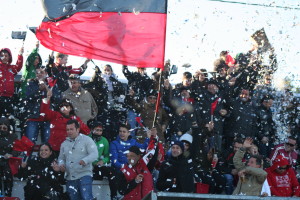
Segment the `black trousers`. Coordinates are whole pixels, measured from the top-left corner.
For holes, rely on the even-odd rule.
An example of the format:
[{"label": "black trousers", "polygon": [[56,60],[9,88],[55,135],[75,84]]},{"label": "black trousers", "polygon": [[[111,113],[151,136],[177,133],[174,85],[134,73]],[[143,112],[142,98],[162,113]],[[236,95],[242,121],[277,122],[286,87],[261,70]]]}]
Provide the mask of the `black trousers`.
[{"label": "black trousers", "polygon": [[1,176],[0,184],[0,188],[2,188],[2,183],[3,181],[4,191],[5,192],[1,193],[6,195],[4,196],[11,197],[12,193],[13,182],[13,178],[11,170],[8,163],[8,162],[3,161],[5,162],[1,162],[0,167],[0,178]]}]

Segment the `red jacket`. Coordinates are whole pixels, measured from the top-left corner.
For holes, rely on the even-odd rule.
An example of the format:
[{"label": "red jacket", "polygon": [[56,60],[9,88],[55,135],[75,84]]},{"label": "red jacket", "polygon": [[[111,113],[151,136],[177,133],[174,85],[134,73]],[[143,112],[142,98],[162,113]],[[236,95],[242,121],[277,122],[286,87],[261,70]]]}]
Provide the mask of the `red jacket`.
[{"label": "red jacket", "polygon": [[10,58],[7,64],[2,63],[2,61],[0,58],[0,96],[11,97],[13,96],[14,92],[14,78],[17,73],[22,69],[23,61],[23,57],[22,55],[18,55],[18,59],[16,65],[11,65],[12,61],[12,55],[10,49],[6,48],[4,48],[0,50],[0,51],[5,50],[9,53]]},{"label": "red jacket", "polygon": [[279,155],[282,155],[289,161],[289,165],[292,165],[290,166],[295,167],[297,162],[297,159],[298,155],[296,151],[294,150],[291,152],[289,152],[285,151],[285,144],[280,144],[276,146],[275,147],[272,153],[271,154],[270,158],[273,163],[274,159]]},{"label": "red jacket", "polygon": [[146,165],[143,160],[144,159],[140,159],[136,165],[132,167],[130,165],[130,167],[126,164],[121,170],[123,173],[128,183],[134,180],[138,174],[143,174],[143,180],[141,183],[137,184],[137,186],[127,194],[125,195],[124,196],[123,200],[140,200],[153,190],[153,183],[152,176]]},{"label": "red jacket", "polygon": [[60,147],[62,143],[63,142],[64,142],[67,136],[66,127],[67,121],[71,119],[75,119],[79,122],[80,126],[80,133],[87,135],[91,132],[87,125],[82,122],[79,117],[75,116],[70,116],[69,118],[65,118],[60,112],[51,110],[49,107],[49,104],[46,104],[42,102],[40,112],[42,116],[44,113],[45,121],[50,121],[50,137],[48,141],[49,143],[52,147],[54,151],[60,151]]},{"label": "red jacket", "polygon": [[[296,196],[300,196],[300,187],[297,179],[293,169],[290,167],[289,162],[284,156],[280,155],[279,154],[273,162],[273,165],[265,170],[268,173],[267,178],[270,188],[272,197],[273,196],[278,196],[287,197]],[[281,174],[277,173],[275,170],[279,167],[284,166],[285,164],[288,168]]]}]

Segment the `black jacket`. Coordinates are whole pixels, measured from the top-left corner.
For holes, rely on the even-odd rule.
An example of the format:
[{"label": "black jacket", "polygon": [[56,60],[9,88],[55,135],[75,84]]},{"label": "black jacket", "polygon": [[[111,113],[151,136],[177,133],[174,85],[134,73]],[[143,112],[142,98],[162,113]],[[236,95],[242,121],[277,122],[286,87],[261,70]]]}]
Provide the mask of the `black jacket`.
[{"label": "black jacket", "polygon": [[148,92],[154,89],[154,82],[150,77],[146,75],[142,76],[140,73],[136,72],[130,72],[127,67],[123,65],[123,67],[122,71],[124,75],[128,81],[128,87],[133,89],[135,93],[135,99],[137,103],[140,103],[146,96]]},{"label": "black jacket", "polygon": [[260,106],[257,110],[258,122],[257,120],[258,126],[258,137],[260,141],[264,136],[269,138],[270,139],[274,139],[271,141],[274,141],[276,132],[275,123],[272,118],[272,113],[270,109],[266,109],[264,106]]},{"label": "black jacket", "polygon": [[54,171],[51,165],[55,158],[53,153],[49,158],[45,159],[38,157],[33,158],[28,160],[28,165],[24,168],[20,167],[18,172],[17,177],[21,179],[27,179],[26,187],[25,185],[24,189],[25,195],[25,199],[42,199],[43,196],[47,195],[50,190],[56,191],[57,193],[61,194],[63,193],[63,189],[61,185],[63,181],[63,174],[58,172]]},{"label": "black jacket", "polygon": [[241,138],[249,137],[253,137],[251,138],[257,137],[258,132],[257,127],[257,115],[256,108],[252,105],[251,101],[243,102],[238,97],[237,99],[233,99],[227,106],[228,106],[228,110],[229,112],[225,120],[224,130],[224,134],[228,137],[243,137]]},{"label": "black jacket", "polygon": [[160,168],[159,175],[157,182],[157,189],[161,191],[176,192],[183,192],[190,193],[194,192],[195,188],[194,181],[194,171],[192,166],[192,162],[190,162],[181,154],[180,156],[176,157],[176,158],[171,156],[169,159],[163,162]]},{"label": "black jacket", "polygon": [[16,139],[17,139],[17,135],[13,133],[14,134],[9,134],[9,132],[6,132],[0,131],[0,156],[1,154],[0,162],[0,166],[4,166],[8,164],[8,160],[1,156],[4,156],[6,154],[12,154],[14,157],[18,155],[18,152],[13,150],[13,144]]}]

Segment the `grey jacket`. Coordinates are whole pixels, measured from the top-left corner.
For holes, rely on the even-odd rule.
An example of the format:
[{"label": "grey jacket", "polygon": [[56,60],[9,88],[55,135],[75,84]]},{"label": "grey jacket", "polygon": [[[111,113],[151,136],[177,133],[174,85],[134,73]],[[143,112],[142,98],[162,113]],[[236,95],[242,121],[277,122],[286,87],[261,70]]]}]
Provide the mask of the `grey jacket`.
[{"label": "grey jacket", "polygon": [[80,88],[80,91],[76,93],[71,91],[70,87],[69,89],[62,93],[62,98],[66,98],[70,100],[74,108],[75,113],[86,125],[87,123],[87,121],[96,117],[98,112],[98,108],[94,99],[90,93],[82,88]]},{"label": "grey jacket", "polygon": [[242,195],[255,196],[259,196],[261,192],[262,186],[267,176],[267,173],[261,168],[256,168],[248,166],[247,166],[242,162],[243,156],[244,158],[245,150],[242,148],[236,152],[234,156],[233,161],[235,168],[239,171],[244,169],[246,170],[246,174],[244,182],[242,182],[240,178],[237,185],[237,186],[233,193],[233,195]]},{"label": "grey jacket", "polygon": [[[75,139],[75,140],[68,138],[62,143],[58,160],[59,165],[65,165],[66,170],[65,172],[65,176],[67,180],[75,180],[80,178],[84,176],[91,176],[93,175],[92,168],[92,162],[96,160],[98,157],[98,151],[95,142],[89,137],[85,135],[81,134],[79,134]],[[84,166],[80,165],[79,163],[80,159],[84,161],[86,165]]]}]

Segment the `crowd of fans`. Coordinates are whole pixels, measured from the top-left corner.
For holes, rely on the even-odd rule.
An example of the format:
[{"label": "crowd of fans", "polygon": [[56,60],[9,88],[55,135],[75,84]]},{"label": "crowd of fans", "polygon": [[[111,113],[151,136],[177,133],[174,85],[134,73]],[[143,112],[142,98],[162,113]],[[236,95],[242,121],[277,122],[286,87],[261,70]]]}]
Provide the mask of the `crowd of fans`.
[{"label": "crowd of fans", "polygon": [[[12,55],[9,49],[5,48],[0,51],[0,136],[0,171],[4,190],[2,195],[12,196],[13,176],[28,181],[24,188],[25,198],[29,200],[39,199],[93,199],[92,182],[108,177],[111,199],[141,199],[151,191],[246,195],[265,196],[300,196],[300,188],[297,176],[298,154],[296,150],[299,132],[299,102],[290,101],[286,107],[293,111],[289,121],[290,130],[284,142],[278,140],[272,110],[273,101],[277,98],[272,84],[272,74],[277,68],[275,54],[270,55],[270,65],[264,67],[259,59],[259,49],[239,54],[234,60],[226,51],[222,51],[219,58],[214,62],[215,69],[210,78],[206,69],[198,69],[195,74],[184,72],[180,83],[173,85],[169,82],[170,70],[170,61],[165,62],[165,67],[148,76],[145,68],[137,68],[136,72],[123,65],[122,71],[128,81],[126,85],[119,81],[111,65],[105,65],[103,73],[97,65],[90,81],[84,82],[79,78],[86,70],[89,58],[78,69],[67,65],[68,56],[60,53],[50,55],[47,65],[43,67],[37,46],[27,58],[19,92],[15,94],[14,77],[23,68],[23,47],[20,51],[16,65],[12,65]],[[22,136],[33,144],[25,153],[17,149],[15,144]],[[13,172],[10,159],[22,157],[18,170]],[[15,117],[20,120],[20,134],[15,131]],[[40,133],[42,144],[37,142]],[[38,152],[38,156],[32,156],[34,151]],[[66,193],[62,188],[65,183]]]}]

